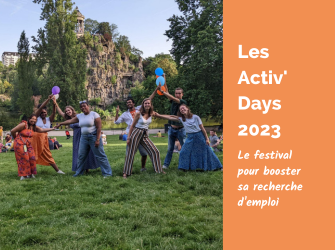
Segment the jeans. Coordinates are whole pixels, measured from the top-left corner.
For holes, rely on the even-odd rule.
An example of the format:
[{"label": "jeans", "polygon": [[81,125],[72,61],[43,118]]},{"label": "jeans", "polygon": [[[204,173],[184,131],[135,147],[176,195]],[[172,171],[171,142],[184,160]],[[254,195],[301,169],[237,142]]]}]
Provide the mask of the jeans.
[{"label": "jeans", "polygon": [[98,147],[95,147],[96,136],[96,132],[92,132],[94,133],[85,134],[81,134],[80,142],[79,146],[78,155],[77,170],[74,176],[75,177],[84,173],[85,167],[85,161],[89,153],[90,149],[91,149],[94,155],[98,165],[100,166],[101,170],[103,176],[110,176],[112,175],[112,171],[103,147],[102,139],[100,136],[100,143]]},{"label": "jeans", "polygon": [[185,137],[186,139],[186,135],[185,128],[179,129],[175,129],[171,127],[170,126],[168,133],[168,151],[164,161],[164,166],[168,167],[170,164],[172,157],[175,143],[175,139],[178,139],[180,143],[181,146],[183,146],[184,142]]}]

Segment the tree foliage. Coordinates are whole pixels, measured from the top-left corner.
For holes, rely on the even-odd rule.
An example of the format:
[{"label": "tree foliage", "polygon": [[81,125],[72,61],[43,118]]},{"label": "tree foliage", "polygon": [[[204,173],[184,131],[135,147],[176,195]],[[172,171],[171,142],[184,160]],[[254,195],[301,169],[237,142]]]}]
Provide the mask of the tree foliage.
[{"label": "tree foliage", "polygon": [[[166,75],[167,83],[169,91],[173,94],[175,88],[179,87],[177,80],[178,73],[176,64],[172,57],[168,54],[156,54],[155,57],[151,57],[147,58],[143,61],[143,69],[147,78],[141,83],[135,82],[134,85],[135,85],[131,90],[131,94],[137,105],[140,105],[143,99],[149,97],[155,89],[157,87],[156,82],[155,69],[158,67],[162,67]],[[157,93],[156,96],[153,100],[154,110],[162,114],[169,114],[170,107],[170,103],[165,96],[159,96]]]},{"label": "tree foliage", "polygon": [[89,32],[92,36],[94,34],[98,34],[105,35],[106,33],[110,35],[113,40],[116,40],[118,37],[119,36],[118,27],[116,24],[109,24],[109,22],[103,22],[99,23],[97,20],[93,20],[89,18],[88,17],[85,21],[85,31]]},{"label": "tree foliage", "polygon": [[222,0],[210,0],[206,1],[198,0],[176,0],[180,10],[184,14],[181,16],[174,15],[167,20],[170,22],[170,29],[166,31],[165,35],[172,40],[172,48],[171,53],[174,57],[178,66],[178,82],[185,90],[184,95],[190,105],[193,112],[201,116],[211,116],[222,118],[222,101],[223,65],[222,61],[223,30],[222,22],[223,16],[223,5]]},{"label": "tree foliage", "polygon": [[85,20],[85,31],[89,32],[91,35],[96,34],[98,30],[99,22],[97,20],[93,20],[89,18],[88,18],[86,19]]},{"label": "tree foliage", "polygon": [[120,50],[122,48],[123,48],[125,52],[131,52],[131,45],[128,37],[124,35],[120,35],[116,40],[115,43],[116,48]]},{"label": "tree foliage", "polygon": [[162,54],[157,54],[153,57],[149,57],[144,60],[143,63],[145,75],[147,76],[152,75],[150,76],[155,76],[155,69],[159,67],[163,69],[167,77],[173,77],[177,75],[178,74],[177,65],[176,63],[170,54],[166,54],[160,53]]},{"label": "tree foliage", "polygon": [[103,35],[106,33],[110,34],[112,33],[111,28],[109,22],[100,22],[98,26],[98,28],[97,33]]},{"label": "tree foliage", "polygon": [[85,86],[86,74],[86,58],[87,52],[78,41],[74,32],[77,18],[77,11],[72,9],[74,3],[70,0],[34,0],[35,3],[42,3],[42,10],[41,19],[46,21],[44,28],[39,29],[37,37],[33,37],[33,41],[37,44],[33,48],[37,53],[36,61],[39,69],[39,72],[43,77],[40,88],[41,93],[45,99],[50,93],[53,86],[59,86],[61,90],[58,101],[61,107],[68,105],[78,106],[78,101],[86,99],[86,90]]},{"label": "tree foliage", "polygon": [[20,57],[18,61],[18,88],[19,92],[18,93],[18,97],[16,103],[20,111],[28,116],[33,113],[33,102],[31,98],[33,94],[33,90],[32,90],[34,79],[34,67],[33,62],[29,54],[29,42],[27,37],[25,31],[22,31],[19,42],[17,46]]}]

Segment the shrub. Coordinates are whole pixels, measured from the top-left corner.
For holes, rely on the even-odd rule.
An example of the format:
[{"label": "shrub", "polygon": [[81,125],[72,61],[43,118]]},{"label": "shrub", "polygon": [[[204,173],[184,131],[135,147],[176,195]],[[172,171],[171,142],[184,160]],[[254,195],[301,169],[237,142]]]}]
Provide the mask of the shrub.
[{"label": "shrub", "polygon": [[114,62],[118,69],[120,68],[121,62],[121,55],[118,51],[115,56],[115,61]]},{"label": "shrub", "polygon": [[11,105],[11,101],[10,100],[6,100],[2,101],[0,98],[0,107],[2,107],[9,108]]},{"label": "shrub", "polygon": [[139,68],[135,67],[134,71],[135,73],[139,71]]},{"label": "shrub", "polygon": [[103,46],[101,44],[97,44],[95,47],[95,50],[99,52],[102,52],[103,50]]},{"label": "shrub", "polygon": [[95,98],[90,100],[89,99],[89,103],[92,105],[99,105],[101,101],[101,98]]},{"label": "shrub", "polygon": [[91,47],[91,49],[94,45],[93,39],[92,35],[88,32],[87,31],[84,33],[83,40],[84,44],[88,47]]},{"label": "shrub", "polygon": [[133,85],[132,81],[128,80],[127,81],[126,87],[129,88],[133,86]]},{"label": "shrub", "polygon": [[94,39],[94,43],[98,43],[99,41],[99,40],[98,36],[94,36],[93,41]]},{"label": "shrub", "polygon": [[129,57],[129,59],[133,62],[139,62],[139,57],[138,56],[131,53]]},{"label": "shrub", "polygon": [[111,116],[110,112],[107,110],[105,110],[105,111],[100,108],[95,108],[94,111],[98,113],[101,119],[103,119],[110,118]]},{"label": "shrub", "polygon": [[135,66],[130,64],[128,64],[128,69],[133,70],[135,69]]},{"label": "shrub", "polygon": [[116,84],[117,80],[116,74],[115,76],[114,74],[111,78],[111,84],[114,84],[112,85]]}]

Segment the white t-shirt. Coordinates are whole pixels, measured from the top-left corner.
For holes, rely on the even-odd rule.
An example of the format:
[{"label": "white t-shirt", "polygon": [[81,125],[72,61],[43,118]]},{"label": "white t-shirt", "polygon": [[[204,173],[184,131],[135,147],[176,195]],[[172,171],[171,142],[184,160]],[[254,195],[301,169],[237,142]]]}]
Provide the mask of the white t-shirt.
[{"label": "white t-shirt", "polygon": [[185,129],[186,133],[196,133],[202,130],[201,129],[201,128],[198,126],[202,124],[202,122],[199,116],[193,114],[192,118],[188,119],[187,117],[185,123],[180,116],[179,119],[182,122]]},{"label": "white t-shirt", "polygon": [[148,129],[150,122],[151,124],[152,119],[151,115],[146,121],[140,113],[140,117],[136,125],[135,126],[136,128],[147,129]]},{"label": "white t-shirt", "polygon": [[96,131],[96,127],[94,121],[95,119],[100,117],[99,114],[93,111],[89,111],[91,112],[87,115],[86,115],[83,113],[78,114],[77,117],[79,121],[79,125],[81,128],[81,133],[83,134],[87,134],[92,133]]},{"label": "white t-shirt", "polygon": [[44,125],[42,118],[40,117],[37,118],[36,126],[37,126],[44,129],[49,128],[50,128],[51,124],[50,119],[49,117],[46,117],[46,122]]}]

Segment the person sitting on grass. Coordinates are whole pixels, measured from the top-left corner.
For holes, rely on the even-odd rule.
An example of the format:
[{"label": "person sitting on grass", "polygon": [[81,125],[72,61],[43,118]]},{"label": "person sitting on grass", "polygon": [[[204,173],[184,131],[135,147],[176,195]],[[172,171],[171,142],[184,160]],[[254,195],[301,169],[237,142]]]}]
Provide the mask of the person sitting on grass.
[{"label": "person sitting on grass", "polygon": [[4,152],[7,153],[7,150],[1,141],[0,142],[0,153]]},{"label": "person sitting on grass", "polygon": [[119,134],[119,140],[123,141],[121,140],[123,140],[123,136],[124,132],[121,132],[120,136]]},{"label": "person sitting on grass", "polygon": [[127,141],[127,138],[128,136],[126,132],[123,134],[122,140],[125,141]]},{"label": "person sitting on grass", "polygon": [[216,134],[216,131],[213,129],[211,129],[210,132],[210,138],[209,136],[210,143],[210,147],[212,147],[213,151],[216,152],[220,152],[223,151],[217,148],[217,147],[220,143],[221,140],[220,139]]},{"label": "person sitting on grass", "polygon": [[6,141],[5,146],[10,147],[11,147],[12,143],[12,138],[9,133],[8,133],[5,138],[5,143]]},{"label": "person sitting on grass", "polygon": [[218,158],[209,146],[209,139],[201,121],[200,117],[196,115],[191,113],[191,111],[187,105],[181,104],[178,112],[178,116],[170,115],[161,115],[157,113],[152,114],[156,117],[169,120],[182,122],[182,123],[185,128],[187,135],[186,141],[182,147],[180,152],[178,169],[186,171],[191,170],[201,169],[205,171],[215,170],[220,169],[222,170],[222,164]]},{"label": "person sitting on grass", "polygon": [[102,132],[101,131],[102,142],[103,140],[103,145],[106,145],[107,143],[106,135]]},{"label": "person sitting on grass", "polygon": [[58,143],[60,142],[58,142],[56,137],[55,136],[52,140],[54,143],[54,149],[60,150],[58,149],[63,146],[60,144]]},{"label": "person sitting on grass", "polygon": [[71,135],[70,137],[70,132],[69,131],[65,131],[65,133],[67,137],[66,139],[70,139]]}]

